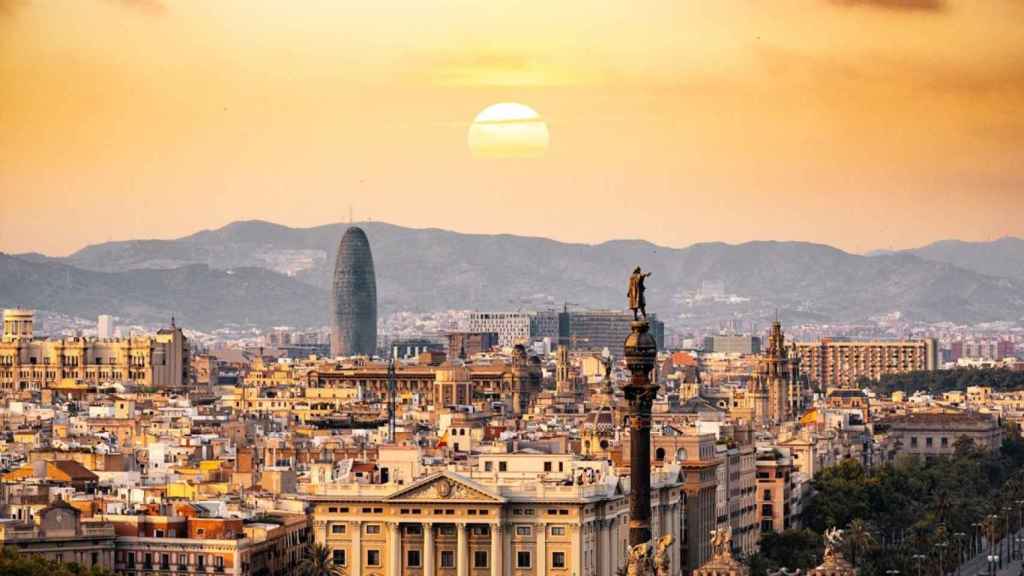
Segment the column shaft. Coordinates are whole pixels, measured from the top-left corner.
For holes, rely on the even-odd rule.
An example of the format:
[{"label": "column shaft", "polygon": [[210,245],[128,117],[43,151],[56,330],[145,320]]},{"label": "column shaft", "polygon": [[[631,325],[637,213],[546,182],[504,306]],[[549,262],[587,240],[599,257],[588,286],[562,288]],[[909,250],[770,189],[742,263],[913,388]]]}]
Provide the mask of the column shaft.
[{"label": "column shaft", "polygon": [[362,526],[361,522],[355,522],[350,525],[352,532],[352,548],[349,560],[350,569],[349,572],[352,576],[361,576],[361,571],[363,562],[361,540]]},{"label": "column shaft", "polygon": [[468,545],[467,532],[467,526],[464,522],[457,524],[457,572],[458,576],[468,576],[469,572]]},{"label": "column shaft", "polygon": [[423,576],[434,576],[435,566],[433,528],[433,523],[427,522],[422,527],[424,539],[423,548]]},{"label": "column shaft", "polygon": [[538,576],[545,576],[547,568],[547,558],[546,541],[547,525],[542,523],[535,526],[536,530],[536,557],[534,561],[536,567],[535,574]]},{"label": "column shaft", "polygon": [[504,535],[504,530],[500,523],[491,525],[491,539],[490,566],[491,576],[501,576],[503,573],[502,563],[503,565]]},{"label": "column shaft", "polygon": [[403,562],[401,547],[401,532],[399,523],[388,523],[388,541],[389,551],[388,570],[389,576],[400,576]]}]

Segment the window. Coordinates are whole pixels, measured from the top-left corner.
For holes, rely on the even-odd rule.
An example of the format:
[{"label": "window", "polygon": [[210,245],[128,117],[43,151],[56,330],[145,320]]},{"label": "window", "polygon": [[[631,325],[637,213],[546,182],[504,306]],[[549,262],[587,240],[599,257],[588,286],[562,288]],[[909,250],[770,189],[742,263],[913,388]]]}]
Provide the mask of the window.
[{"label": "window", "polygon": [[379,567],[381,560],[380,555],[380,551],[376,549],[367,550],[367,566]]},{"label": "window", "polygon": [[188,558],[187,554],[179,554],[178,561],[179,567],[183,567],[187,566],[188,562]]},{"label": "window", "polygon": [[412,524],[414,525],[409,525],[405,527],[406,534],[411,535],[418,535],[422,534],[422,525],[416,524]]},{"label": "window", "polygon": [[473,558],[474,558],[473,563],[474,568],[488,568],[488,552],[484,550],[475,550]]},{"label": "window", "polygon": [[332,554],[332,560],[335,565],[340,566],[345,566],[347,561],[347,554],[345,549],[335,549]]},{"label": "window", "polygon": [[548,461],[544,461],[544,472],[552,472],[553,468],[552,466],[552,462]]},{"label": "window", "polygon": [[420,550],[407,550],[406,562],[406,566],[412,568],[416,568],[421,567],[421,555]]},{"label": "window", "polygon": [[450,550],[442,550],[440,557],[441,565],[440,563],[441,568],[455,568],[455,555],[454,551]]},{"label": "window", "polygon": [[197,535],[201,536],[205,535],[205,529],[203,528],[197,528],[196,532],[197,534]]},{"label": "window", "polygon": [[333,524],[331,528],[333,534],[344,534],[346,531],[346,526],[343,524]]},{"label": "window", "polygon": [[222,568],[224,565],[224,561],[222,556],[215,556],[214,559],[214,566],[218,568]]},{"label": "window", "polygon": [[198,555],[196,559],[197,559],[197,566],[201,569],[205,568],[205,556],[202,555]]},{"label": "window", "polygon": [[916,436],[912,436],[911,439],[911,447],[915,449],[918,445],[918,439]]},{"label": "window", "polygon": [[507,472],[508,468],[507,463],[506,461],[500,461],[499,464],[499,471],[502,472]]},{"label": "window", "polygon": [[566,564],[565,552],[557,551],[552,552],[551,563],[552,568],[565,568]]},{"label": "window", "polygon": [[486,461],[484,464],[484,468],[485,472],[492,472],[493,470],[493,462],[491,461]]},{"label": "window", "polygon": [[381,530],[380,525],[376,524],[368,524],[365,528],[365,533],[369,535],[373,535],[380,534]]},{"label": "window", "polygon": [[947,437],[942,437],[941,440],[941,446],[944,448],[948,447],[949,444],[948,439]]},{"label": "window", "polygon": [[931,437],[927,437],[926,440],[926,446],[930,448],[931,447],[933,446],[933,438]]},{"label": "window", "polygon": [[532,556],[530,551],[521,550],[517,551],[516,558],[516,567],[522,569],[528,569],[532,567]]},{"label": "window", "polygon": [[532,536],[532,526],[520,525],[515,528],[517,536]]},{"label": "window", "polygon": [[134,568],[135,564],[135,554],[134,552],[130,552],[127,557],[127,563],[129,568]]},{"label": "window", "polygon": [[552,526],[550,532],[552,536],[565,536],[565,526]]},{"label": "window", "polygon": [[660,462],[664,461],[665,460],[666,452],[664,448],[662,447],[657,448],[657,449],[655,453],[655,459]]},{"label": "window", "polygon": [[763,500],[766,501],[771,501],[771,490],[767,489],[763,491]]}]

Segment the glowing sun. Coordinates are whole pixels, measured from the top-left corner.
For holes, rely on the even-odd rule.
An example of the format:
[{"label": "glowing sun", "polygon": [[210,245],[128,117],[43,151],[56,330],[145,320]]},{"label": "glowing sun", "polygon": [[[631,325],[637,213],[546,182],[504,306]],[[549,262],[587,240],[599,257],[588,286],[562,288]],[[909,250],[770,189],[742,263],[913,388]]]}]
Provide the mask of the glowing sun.
[{"label": "glowing sun", "polygon": [[468,130],[467,139],[469,148],[474,157],[491,158],[533,158],[543,156],[549,146],[549,134],[547,124],[537,112],[528,106],[517,103],[496,103],[482,110],[474,119]]}]

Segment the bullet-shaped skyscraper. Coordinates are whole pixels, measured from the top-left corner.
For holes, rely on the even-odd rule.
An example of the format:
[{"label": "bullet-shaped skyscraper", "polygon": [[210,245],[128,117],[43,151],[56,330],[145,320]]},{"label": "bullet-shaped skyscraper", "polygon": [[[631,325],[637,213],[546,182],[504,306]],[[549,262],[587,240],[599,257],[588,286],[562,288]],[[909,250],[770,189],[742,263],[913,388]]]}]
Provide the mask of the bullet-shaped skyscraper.
[{"label": "bullet-shaped skyscraper", "polygon": [[332,323],[331,350],[333,356],[372,355],[376,352],[377,323],[377,298],[374,265],[368,239],[364,231],[357,227],[349,227],[339,243],[330,302]]}]

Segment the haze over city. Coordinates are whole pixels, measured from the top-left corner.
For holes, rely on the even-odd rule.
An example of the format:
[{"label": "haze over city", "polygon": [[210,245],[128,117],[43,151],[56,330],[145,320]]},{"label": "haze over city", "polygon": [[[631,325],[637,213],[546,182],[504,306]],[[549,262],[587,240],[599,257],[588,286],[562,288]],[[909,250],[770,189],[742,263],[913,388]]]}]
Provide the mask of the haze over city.
[{"label": "haze over city", "polygon": [[[215,3],[112,0],[63,3],[5,0],[0,5],[0,160],[0,250],[64,255],[91,243],[120,239],[177,237],[239,219],[260,218],[294,226],[367,219],[469,232],[503,232],[593,243],[615,238],[641,238],[678,248],[698,241],[805,240],[831,244],[850,251],[914,247],[945,238],[984,240],[1024,233],[1024,172],[1024,100],[1022,4],[1012,0],[955,1],[925,0],[611,3],[561,2],[322,3],[295,8],[285,3],[224,0]],[[501,101],[521,103],[535,110],[551,134],[543,154],[528,158],[480,158],[467,147],[467,131],[478,112]]]},{"label": "haze over city", "polygon": [[1018,0],[73,0],[0,0],[0,576],[1000,576],[1024,576],[1024,1]]}]

